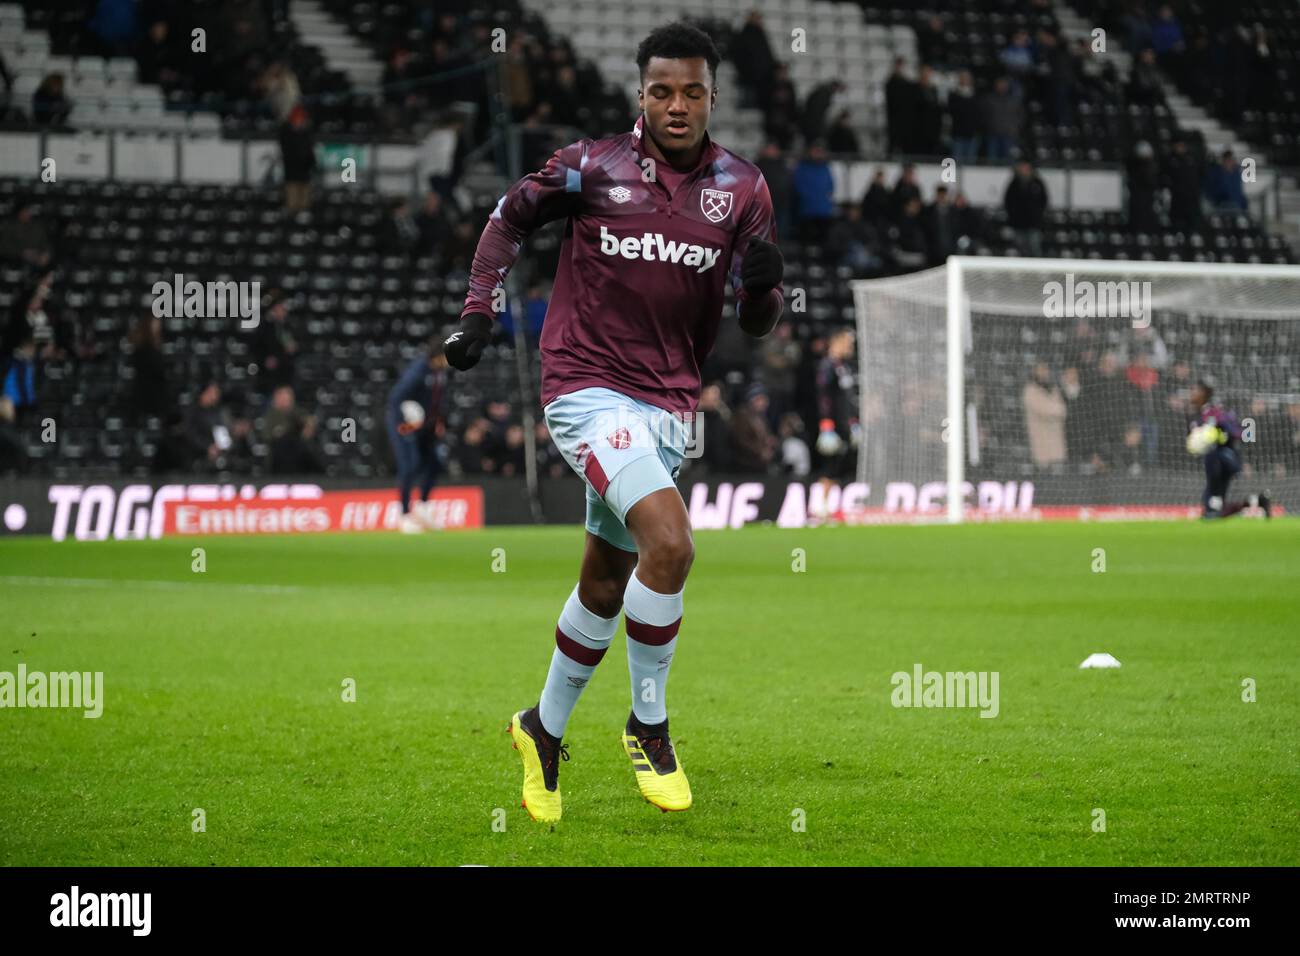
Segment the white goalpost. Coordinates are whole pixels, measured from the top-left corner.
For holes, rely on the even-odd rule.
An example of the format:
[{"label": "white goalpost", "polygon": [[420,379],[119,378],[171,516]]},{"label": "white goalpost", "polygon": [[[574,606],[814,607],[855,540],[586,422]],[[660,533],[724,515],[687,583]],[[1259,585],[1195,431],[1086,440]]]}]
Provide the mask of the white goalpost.
[{"label": "white goalpost", "polygon": [[858,510],[863,520],[965,521],[997,519],[1178,517],[1197,513],[1204,472],[1183,447],[1188,418],[1187,395],[1197,380],[1213,385],[1214,399],[1243,419],[1243,470],[1232,492],[1269,490],[1286,510],[1300,510],[1300,266],[1186,262],[1078,260],[955,256],[942,267],[903,276],[854,282],[859,378]]}]

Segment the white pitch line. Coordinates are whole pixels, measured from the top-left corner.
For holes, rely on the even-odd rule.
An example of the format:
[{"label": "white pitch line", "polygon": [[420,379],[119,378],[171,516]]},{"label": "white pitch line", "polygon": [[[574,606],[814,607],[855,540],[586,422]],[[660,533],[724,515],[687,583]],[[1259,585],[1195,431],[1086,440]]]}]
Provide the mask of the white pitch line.
[{"label": "white pitch line", "polygon": [[296,586],[247,584],[218,582],[207,583],[199,582],[182,582],[130,579],[107,579],[19,576],[0,576],[0,584],[43,586],[92,587],[112,588],[119,587],[138,587],[160,590],[182,590],[196,588],[219,588],[258,593],[298,593],[305,589]]}]

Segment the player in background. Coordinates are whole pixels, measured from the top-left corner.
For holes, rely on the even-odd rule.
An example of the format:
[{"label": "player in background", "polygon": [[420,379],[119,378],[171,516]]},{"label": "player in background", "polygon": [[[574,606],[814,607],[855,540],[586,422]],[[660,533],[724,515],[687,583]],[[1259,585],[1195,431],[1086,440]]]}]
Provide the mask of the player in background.
[{"label": "player in background", "polygon": [[439,472],[437,444],[445,432],[445,412],[449,395],[447,361],[440,341],[434,339],[407,367],[389,393],[385,414],[385,420],[397,467],[399,497],[402,507],[401,532],[416,533],[434,527],[427,506],[412,514],[411,503],[412,492],[418,481],[421,502],[426,504]]},{"label": "player in background", "polygon": [[1225,518],[1238,513],[1247,507],[1260,507],[1266,517],[1271,516],[1271,503],[1267,494],[1253,494],[1242,500],[1230,503],[1225,500],[1230,482],[1242,469],[1239,445],[1243,430],[1235,413],[1211,402],[1213,395],[1211,386],[1199,381],[1191,390],[1190,404],[1193,417],[1189,429],[1188,448],[1199,453],[1202,446],[1207,485],[1202,495],[1203,518]]},{"label": "player in background", "polygon": [[815,446],[820,460],[814,472],[821,492],[810,508],[810,523],[817,524],[830,520],[843,521],[843,509],[829,510],[830,493],[834,483],[852,474],[855,462],[854,452],[860,440],[859,413],[856,373],[852,360],[855,352],[856,337],[853,329],[841,328],[830,334],[825,356],[818,362],[815,372],[815,390],[818,418],[818,436]]},{"label": "player in background", "polygon": [[525,236],[548,221],[567,219],[555,283],[541,336],[543,405],[546,422],[561,453],[586,484],[586,538],[579,580],[560,613],[550,667],[537,705],[514,714],[508,727],[524,765],[523,803],[535,820],[556,822],[562,813],[557,768],[569,754],[562,740],[571,713],[616,633],[620,611],[625,611],[632,706],[621,737],[642,797],[664,810],[687,810],[692,802],[691,790],[670,738],[664,692],[683,617],[684,585],[695,555],[689,517],[675,482],[685,450],[685,419],[699,404],[701,365],[714,346],[729,282],[743,331],[759,338],[772,330],[783,311],[782,267],[770,194],[758,168],[712,142],[706,131],[716,96],[717,50],[705,32],[681,23],[655,29],[638,47],[640,116],[631,131],[594,141],[586,138],[556,151],[541,171],[525,177],[507,191],[488,220],[475,254],[460,329],[445,342],[449,362],[461,370],[476,364],[491,334],[493,293],[510,270]]}]

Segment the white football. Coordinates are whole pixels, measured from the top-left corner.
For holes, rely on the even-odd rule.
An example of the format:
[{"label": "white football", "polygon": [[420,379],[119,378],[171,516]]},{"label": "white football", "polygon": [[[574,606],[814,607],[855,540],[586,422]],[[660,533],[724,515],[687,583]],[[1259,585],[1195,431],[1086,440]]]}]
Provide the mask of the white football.
[{"label": "white football", "polygon": [[405,423],[417,427],[423,424],[425,417],[425,412],[423,406],[418,402],[411,400],[401,402],[400,411]]},{"label": "white football", "polygon": [[1205,424],[1191,430],[1187,436],[1186,449],[1189,454],[1196,456],[1203,455],[1218,444],[1218,430],[1216,425]]}]

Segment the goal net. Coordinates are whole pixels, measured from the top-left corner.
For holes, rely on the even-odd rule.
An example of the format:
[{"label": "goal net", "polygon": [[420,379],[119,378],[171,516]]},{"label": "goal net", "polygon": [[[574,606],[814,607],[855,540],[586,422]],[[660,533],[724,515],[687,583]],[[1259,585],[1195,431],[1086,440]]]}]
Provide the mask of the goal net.
[{"label": "goal net", "polygon": [[1267,489],[1286,512],[1300,510],[1300,266],[952,257],[944,266],[907,276],[854,282],[858,340],[861,433],[855,515],[860,520],[1103,519],[1199,515],[1204,463],[1185,450],[1191,385],[1203,380],[1214,388],[1214,402],[1236,412],[1243,425],[1243,472],[1231,483],[1230,500]]}]

